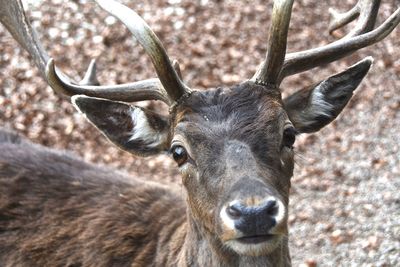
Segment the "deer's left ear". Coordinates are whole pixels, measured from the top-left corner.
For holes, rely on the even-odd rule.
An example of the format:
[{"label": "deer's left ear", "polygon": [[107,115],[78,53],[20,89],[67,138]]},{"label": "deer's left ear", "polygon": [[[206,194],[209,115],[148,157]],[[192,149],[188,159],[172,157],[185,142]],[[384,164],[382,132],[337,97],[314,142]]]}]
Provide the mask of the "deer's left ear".
[{"label": "deer's left ear", "polygon": [[352,97],[353,93],[367,73],[373,61],[372,57],[368,57],[340,73],[334,75],[322,81],[315,86],[301,90],[289,96],[283,100],[285,108],[291,121],[299,132],[308,133],[317,131],[331,122],[337,117]]},{"label": "deer's left ear", "polygon": [[112,142],[122,149],[139,156],[146,156],[155,154],[169,150],[169,120],[165,117],[146,109],[134,106],[124,103],[80,95],[71,97],[72,102],[77,109],[86,116],[86,118]]}]

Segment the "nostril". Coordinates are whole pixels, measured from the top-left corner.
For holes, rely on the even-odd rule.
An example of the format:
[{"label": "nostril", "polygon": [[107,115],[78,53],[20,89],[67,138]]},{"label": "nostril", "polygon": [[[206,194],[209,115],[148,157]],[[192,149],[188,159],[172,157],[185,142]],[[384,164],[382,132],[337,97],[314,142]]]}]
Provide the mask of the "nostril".
[{"label": "nostril", "polygon": [[269,201],[265,204],[264,209],[264,210],[268,215],[272,216],[275,216],[278,212],[278,208],[277,201],[275,200],[267,200]]},{"label": "nostril", "polygon": [[226,212],[230,218],[231,217],[233,219],[237,219],[241,217],[242,215],[241,209],[240,205],[236,204],[232,204],[234,205],[230,205],[226,208]]}]

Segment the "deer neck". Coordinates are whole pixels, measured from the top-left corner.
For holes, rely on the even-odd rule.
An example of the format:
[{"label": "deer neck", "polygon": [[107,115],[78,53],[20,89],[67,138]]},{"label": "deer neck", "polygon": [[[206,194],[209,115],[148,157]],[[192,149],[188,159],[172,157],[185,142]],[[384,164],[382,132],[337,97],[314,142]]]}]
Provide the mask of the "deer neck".
[{"label": "deer neck", "polygon": [[252,266],[256,267],[261,266],[265,267],[270,266],[278,267],[283,266],[291,266],[291,262],[290,257],[287,238],[282,239],[278,247],[268,255],[257,257],[245,256],[239,255],[227,248],[224,248],[222,244],[216,236],[203,227],[199,225],[189,217],[186,227],[187,231],[185,240],[180,254],[178,266],[230,266],[228,267],[235,266],[239,267],[244,266]]}]

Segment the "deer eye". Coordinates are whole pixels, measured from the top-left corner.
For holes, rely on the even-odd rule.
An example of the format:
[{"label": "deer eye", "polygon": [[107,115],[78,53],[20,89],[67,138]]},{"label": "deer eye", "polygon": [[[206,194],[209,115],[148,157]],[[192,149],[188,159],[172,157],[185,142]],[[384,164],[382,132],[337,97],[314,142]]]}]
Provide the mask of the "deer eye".
[{"label": "deer eye", "polygon": [[292,149],[296,138],[296,133],[297,133],[294,127],[289,127],[285,129],[283,133],[282,146],[284,146]]},{"label": "deer eye", "polygon": [[179,166],[183,165],[188,159],[188,154],[186,150],[183,146],[179,145],[174,145],[173,147],[172,145],[171,151],[173,158],[178,165]]}]

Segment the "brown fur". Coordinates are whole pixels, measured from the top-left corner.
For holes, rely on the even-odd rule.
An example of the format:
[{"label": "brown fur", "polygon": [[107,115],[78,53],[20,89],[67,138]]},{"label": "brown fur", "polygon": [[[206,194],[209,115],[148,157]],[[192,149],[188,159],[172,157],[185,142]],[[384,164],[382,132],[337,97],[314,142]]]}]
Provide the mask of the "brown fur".
[{"label": "brown fur", "polygon": [[169,266],[175,264],[185,236],[185,205],[181,198],[161,185],[134,180],[119,172],[85,163],[80,159],[68,154],[55,151],[27,142],[14,142],[15,134],[0,132],[1,139],[6,141],[0,143],[0,215],[0,266]]}]

